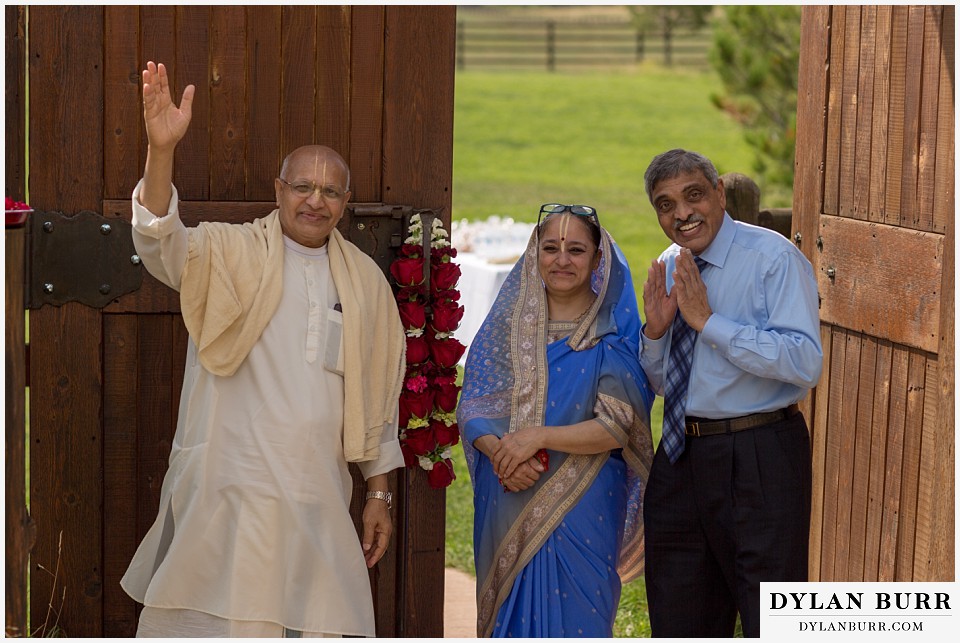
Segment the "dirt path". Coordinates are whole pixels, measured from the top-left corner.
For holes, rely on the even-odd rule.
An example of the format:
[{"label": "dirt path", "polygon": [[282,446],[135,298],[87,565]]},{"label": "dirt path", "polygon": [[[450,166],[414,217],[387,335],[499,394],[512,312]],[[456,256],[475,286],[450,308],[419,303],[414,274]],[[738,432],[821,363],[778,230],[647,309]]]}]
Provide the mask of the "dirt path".
[{"label": "dirt path", "polygon": [[446,567],[445,571],[444,638],[476,638],[476,619],[475,580],[473,576],[458,570]]}]

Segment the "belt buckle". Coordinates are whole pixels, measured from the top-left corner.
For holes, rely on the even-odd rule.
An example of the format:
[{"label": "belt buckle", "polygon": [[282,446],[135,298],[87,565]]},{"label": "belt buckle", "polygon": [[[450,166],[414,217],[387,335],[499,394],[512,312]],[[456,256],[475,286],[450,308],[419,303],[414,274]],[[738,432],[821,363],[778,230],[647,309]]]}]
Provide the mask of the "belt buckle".
[{"label": "belt buckle", "polygon": [[700,431],[699,422],[691,422],[686,424],[686,430],[687,434],[696,437],[700,437]]}]

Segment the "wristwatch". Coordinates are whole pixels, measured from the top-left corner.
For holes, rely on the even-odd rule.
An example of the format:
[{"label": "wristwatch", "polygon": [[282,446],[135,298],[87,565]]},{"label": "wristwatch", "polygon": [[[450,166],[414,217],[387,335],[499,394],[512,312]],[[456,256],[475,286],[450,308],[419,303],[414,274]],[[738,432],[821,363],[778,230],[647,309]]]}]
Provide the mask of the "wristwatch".
[{"label": "wristwatch", "polygon": [[388,491],[367,491],[365,497],[367,500],[372,499],[378,499],[387,502],[388,510],[392,510],[392,493]]}]

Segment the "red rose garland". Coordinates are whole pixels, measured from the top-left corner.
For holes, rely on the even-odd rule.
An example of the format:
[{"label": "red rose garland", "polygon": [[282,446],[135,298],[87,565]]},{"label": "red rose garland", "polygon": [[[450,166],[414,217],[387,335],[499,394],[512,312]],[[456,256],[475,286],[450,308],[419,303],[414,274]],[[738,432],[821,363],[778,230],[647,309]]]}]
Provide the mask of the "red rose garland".
[{"label": "red rose garland", "polygon": [[[419,466],[427,471],[428,482],[432,488],[446,488],[455,478],[450,449],[460,440],[455,413],[459,390],[456,366],[466,347],[452,336],[463,316],[463,307],[458,304],[460,294],[456,287],[460,274],[460,267],[451,261],[457,253],[447,239],[448,235],[438,218],[433,221],[430,232],[429,257],[425,257],[423,224],[419,215],[411,217],[410,233],[389,270],[394,280],[399,313],[407,336],[406,373],[399,403],[400,442],[406,466]],[[429,284],[424,278],[424,260],[429,260]]]}]

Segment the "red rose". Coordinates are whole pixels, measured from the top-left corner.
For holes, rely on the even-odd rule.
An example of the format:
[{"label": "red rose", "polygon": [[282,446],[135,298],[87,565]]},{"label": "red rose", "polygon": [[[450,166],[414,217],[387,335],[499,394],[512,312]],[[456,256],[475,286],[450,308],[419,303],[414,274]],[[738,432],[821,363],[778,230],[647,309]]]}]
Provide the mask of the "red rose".
[{"label": "red rose", "polygon": [[412,286],[402,287],[397,290],[396,296],[397,302],[421,302],[420,305],[424,305],[422,303],[426,290],[423,284],[417,284]]},{"label": "red rose", "polygon": [[435,402],[436,407],[443,412],[448,413],[453,412],[456,408],[458,400],[459,387],[454,382],[442,381],[437,378],[434,382]]},{"label": "red rose", "polygon": [[411,448],[407,445],[405,440],[401,440],[400,446],[404,459],[404,463],[406,467],[418,466],[419,462],[417,457]]},{"label": "red rose", "polygon": [[456,385],[458,374],[457,367],[455,366],[451,368],[439,367],[435,368],[432,374],[432,384],[436,386]]},{"label": "red rose", "polygon": [[428,388],[420,392],[416,392],[405,388],[402,390],[399,401],[399,424],[400,428],[406,427],[411,417],[425,418],[433,411],[434,397],[434,391]]},{"label": "red rose", "polygon": [[450,368],[456,365],[463,354],[466,347],[455,338],[451,337],[440,340],[430,340],[428,343],[433,360],[438,366]]},{"label": "red rose", "polygon": [[451,289],[455,287],[461,274],[460,268],[457,264],[451,263],[442,263],[435,266],[431,266],[430,281],[431,279],[431,287],[433,291],[441,291]]},{"label": "red rose", "polygon": [[412,452],[416,455],[425,455],[435,450],[436,446],[436,440],[434,436],[434,432],[428,427],[406,430],[404,441]]},{"label": "red rose", "polygon": [[401,322],[406,330],[424,328],[426,323],[425,318],[425,308],[421,303],[414,301],[404,301],[398,302],[398,306]]},{"label": "red rose", "polygon": [[457,255],[457,250],[451,246],[447,246],[443,247],[437,247],[431,248],[431,257],[433,262],[439,263],[444,261],[444,257],[455,258]]},{"label": "red rose", "polygon": [[396,259],[391,263],[390,270],[392,276],[401,287],[408,286],[412,286],[423,282],[423,257],[417,258],[400,258]]},{"label": "red rose", "polygon": [[437,445],[441,447],[448,446],[452,446],[458,443],[460,437],[457,422],[448,427],[441,421],[431,420],[430,426],[433,430],[434,437]]},{"label": "red rose", "polygon": [[406,351],[406,360],[408,364],[420,364],[430,357],[430,349],[424,336],[418,337],[406,337],[407,346]]},{"label": "red rose", "polygon": [[423,246],[419,244],[412,244],[404,243],[398,252],[398,255],[409,258],[423,257]]},{"label": "red rose", "polygon": [[432,325],[435,330],[441,332],[452,332],[457,329],[464,314],[464,308],[452,301],[440,301],[434,303]]},{"label": "red rose", "polygon": [[449,459],[444,459],[439,462],[435,462],[433,468],[427,472],[428,482],[432,488],[439,489],[449,486],[452,481],[456,478],[452,463]]}]

